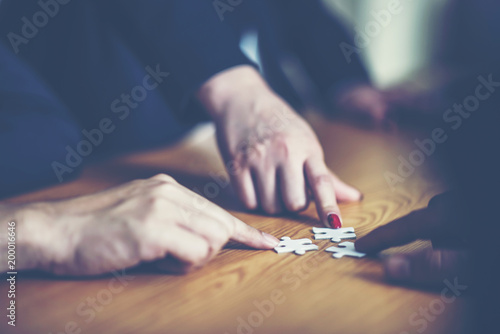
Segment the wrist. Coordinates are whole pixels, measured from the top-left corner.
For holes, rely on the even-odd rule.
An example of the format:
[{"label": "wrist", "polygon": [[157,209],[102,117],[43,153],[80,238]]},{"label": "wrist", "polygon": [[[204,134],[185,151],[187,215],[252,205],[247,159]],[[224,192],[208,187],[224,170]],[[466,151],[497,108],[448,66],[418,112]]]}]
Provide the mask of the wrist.
[{"label": "wrist", "polygon": [[[52,251],[53,239],[57,234],[52,227],[50,223],[50,213],[47,206],[41,203],[35,203],[24,205],[2,205],[0,208],[0,215],[2,219],[1,225],[8,237],[2,248],[7,252],[9,244],[15,244],[15,270],[45,269],[49,263],[53,261]],[[2,267],[2,271],[11,269]],[[3,258],[1,263],[6,263]],[[4,254],[4,250],[0,253]],[[8,259],[6,254],[5,259]]]},{"label": "wrist", "polygon": [[208,80],[200,89],[197,93],[198,98],[210,114],[212,118],[216,119],[222,116],[230,110],[236,109],[231,107],[234,101],[241,99],[241,95],[252,96],[260,94],[264,91],[269,91],[269,88],[265,81],[256,69],[248,65],[243,65],[231,68],[217,74]]}]

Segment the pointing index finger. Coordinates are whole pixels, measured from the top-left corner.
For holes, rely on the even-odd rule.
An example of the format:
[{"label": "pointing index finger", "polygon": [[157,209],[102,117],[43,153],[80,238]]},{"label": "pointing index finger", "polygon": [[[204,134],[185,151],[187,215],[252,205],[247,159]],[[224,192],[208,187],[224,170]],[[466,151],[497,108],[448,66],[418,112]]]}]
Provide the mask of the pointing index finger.
[{"label": "pointing index finger", "polygon": [[233,227],[233,234],[231,237],[232,240],[239,242],[251,247],[258,249],[271,249],[277,246],[280,241],[273,236],[264,232],[258,230],[248,225],[237,218],[233,217],[232,221]]},{"label": "pointing index finger", "polygon": [[334,187],[334,182],[328,169],[322,159],[307,160],[304,166],[308,184],[313,193],[314,198],[319,218],[323,223],[326,226],[330,228],[340,228],[342,225],[341,218]]},{"label": "pointing index finger", "polygon": [[197,199],[196,203],[202,202],[203,206],[196,209],[200,213],[207,215],[219,221],[227,227],[229,234],[230,232],[229,238],[235,241],[240,242],[251,247],[259,249],[271,249],[277,246],[280,240],[266,233],[260,231],[246,224],[232,215],[232,214],[201,196],[184,188],[182,188],[191,199]]},{"label": "pointing index finger", "polygon": [[410,213],[410,214],[378,228],[377,228],[355,242],[355,246],[358,251],[369,253],[375,253],[391,247],[403,245],[418,239],[431,238],[437,234],[438,226],[432,216],[427,209],[423,209]]}]

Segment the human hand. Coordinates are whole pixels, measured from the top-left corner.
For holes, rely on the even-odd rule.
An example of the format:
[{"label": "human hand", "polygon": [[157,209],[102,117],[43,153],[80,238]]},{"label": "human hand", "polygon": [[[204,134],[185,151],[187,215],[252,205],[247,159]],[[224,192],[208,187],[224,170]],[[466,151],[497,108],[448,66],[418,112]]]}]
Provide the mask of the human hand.
[{"label": "human hand", "polygon": [[384,90],[380,90],[372,86],[365,84],[359,84],[348,88],[338,93],[331,97],[331,104],[339,113],[340,118],[347,120],[364,127],[389,131],[396,129],[399,125],[404,124],[426,123],[435,120],[436,116],[434,110],[439,110],[448,104],[441,90],[437,89],[431,90],[423,90],[411,85],[403,85]]},{"label": "human hand", "polygon": [[22,206],[9,215],[24,224],[19,235],[38,234],[26,239],[22,244],[26,250],[26,260],[19,259],[30,269],[38,269],[59,275],[96,275],[134,266],[142,262],[156,261],[156,265],[169,271],[184,272],[203,266],[231,239],[252,247],[262,249],[271,249],[277,245],[279,240],[247,225],[219,207],[179,184],[169,176],[161,174],[146,180],[138,180],[95,194],[62,201]]},{"label": "human hand", "polygon": [[418,252],[404,255],[400,254],[391,256],[385,259],[384,265],[387,278],[399,282],[426,285],[433,285],[442,284],[443,280],[460,276],[462,282],[471,279],[468,272],[471,255],[465,239],[464,230],[460,225],[460,215],[456,215],[457,209],[456,201],[450,193],[435,196],[429,203],[428,208],[412,212],[408,215],[376,229],[357,241],[354,245],[358,251],[368,253],[375,253],[391,247],[402,245],[420,239],[429,239],[433,241],[433,248]]},{"label": "human hand", "polygon": [[320,219],[327,227],[341,227],[340,211],[336,201],[356,201],[361,199],[360,191],[344,183],[326,167],[322,148],[314,132],[304,119],[294,112],[288,104],[271,91],[259,74],[250,66],[241,66],[220,73],[208,81],[201,89],[198,95],[211,114],[216,124],[219,147],[234,185],[241,200],[248,209],[255,209],[260,206],[267,213],[276,214],[286,210],[293,212],[300,211],[308,207],[308,189],[312,192]]},{"label": "human hand", "polygon": [[359,125],[371,128],[381,128],[385,130],[390,129],[393,125],[390,118],[391,106],[386,100],[385,95],[374,87],[366,84],[351,87],[333,97],[332,105],[340,111],[342,118],[349,120]]}]

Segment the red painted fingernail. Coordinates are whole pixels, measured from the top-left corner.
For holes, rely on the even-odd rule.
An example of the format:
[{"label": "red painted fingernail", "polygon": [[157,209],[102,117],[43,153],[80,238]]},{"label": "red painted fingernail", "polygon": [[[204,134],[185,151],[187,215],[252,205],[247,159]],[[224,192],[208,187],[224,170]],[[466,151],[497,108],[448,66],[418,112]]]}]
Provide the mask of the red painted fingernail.
[{"label": "red painted fingernail", "polygon": [[340,218],[337,214],[333,213],[329,213],[327,217],[328,221],[329,224],[332,228],[337,229],[342,227],[342,224]]}]

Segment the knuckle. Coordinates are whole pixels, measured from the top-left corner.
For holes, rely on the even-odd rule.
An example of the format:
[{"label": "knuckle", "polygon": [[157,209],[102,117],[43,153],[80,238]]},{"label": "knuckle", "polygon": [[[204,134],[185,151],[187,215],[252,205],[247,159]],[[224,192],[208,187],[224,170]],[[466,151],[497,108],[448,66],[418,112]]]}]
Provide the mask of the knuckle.
[{"label": "knuckle", "polygon": [[216,252],[217,251],[222,248],[229,238],[227,234],[223,231],[221,229],[221,231],[213,236],[211,242],[211,249]]},{"label": "knuckle", "polygon": [[168,183],[177,183],[175,179],[169,175],[168,175],[161,173],[160,173],[151,178],[153,180],[157,180],[162,181]]},{"label": "knuckle", "polygon": [[211,252],[211,247],[207,241],[203,241],[205,242],[200,242],[198,246],[197,251],[192,253],[191,257],[188,261],[191,265],[198,266],[205,262],[209,257]]},{"label": "knuckle", "polygon": [[163,182],[154,186],[153,190],[152,188],[152,193],[157,196],[165,196],[171,194],[175,189],[177,187],[176,184],[169,182]]},{"label": "knuckle", "polygon": [[290,200],[287,204],[287,208],[289,211],[296,212],[303,211],[305,208],[306,210],[307,202],[305,199],[300,198]]},{"label": "knuckle", "polygon": [[267,148],[265,144],[257,142],[253,142],[251,143],[243,143],[238,146],[235,155],[235,160],[240,166],[245,167],[249,165],[254,164],[261,160],[265,157],[267,152]]},{"label": "knuckle", "polygon": [[248,149],[246,159],[249,163],[256,162],[262,160],[266,155],[267,149],[264,145],[260,144],[255,144]]},{"label": "knuckle", "polygon": [[274,140],[274,155],[278,158],[284,160],[288,160],[290,157],[290,147],[289,142],[285,136],[281,135],[277,135]]}]

